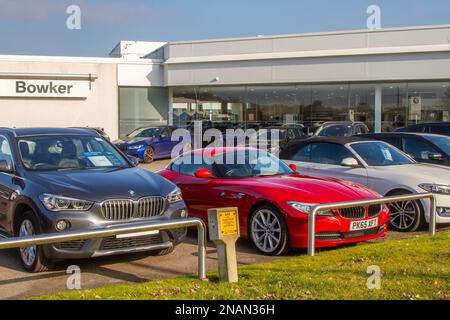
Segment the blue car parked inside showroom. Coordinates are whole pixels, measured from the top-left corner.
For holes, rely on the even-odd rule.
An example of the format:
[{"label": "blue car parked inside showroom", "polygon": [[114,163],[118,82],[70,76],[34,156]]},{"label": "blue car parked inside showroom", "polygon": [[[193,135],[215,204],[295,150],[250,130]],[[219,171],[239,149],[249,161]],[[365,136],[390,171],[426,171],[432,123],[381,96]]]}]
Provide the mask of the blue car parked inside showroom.
[{"label": "blue car parked inside showroom", "polygon": [[168,158],[171,156],[172,150],[180,141],[171,141],[172,132],[178,128],[171,126],[158,126],[156,127],[142,127],[137,129],[126,135],[125,139],[121,140],[117,140],[113,142],[122,152],[129,156],[133,156],[146,163],[150,163],[157,159]]}]

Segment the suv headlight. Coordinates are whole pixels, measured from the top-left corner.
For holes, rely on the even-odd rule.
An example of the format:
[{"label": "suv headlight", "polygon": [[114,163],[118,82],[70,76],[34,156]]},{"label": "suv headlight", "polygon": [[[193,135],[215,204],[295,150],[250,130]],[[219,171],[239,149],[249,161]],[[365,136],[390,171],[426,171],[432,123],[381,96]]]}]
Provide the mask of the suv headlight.
[{"label": "suv headlight", "polygon": [[[298,211],[303,213],[305,214],[309,214],[311,213],[313,209],[317,204],[304,203],[293,201],[288,202],[288,204]],[[318,215],[323,216],[333,216],[333,214],[331,210],[327,210],[325,211],[319,211]]]},{"label": "suv headlight", "polygon": [[450,194],[450,186],[448,185],[433,184],[427,183],[423,183],[425,184],[420,184],[419,187],[427,191],[432,193],[445,194]]},{"label": "suv headlight", "polygon": [[137,150],[142,148],[145,146],[142,144],[138,145],[129,146],[128,149],[131,150]]},{"label": "suv headlight", "polygon": [[49,194],[42,194],[39,198],[44,205],[48,210],[55,211],[85,211],[89,210],[92,206],[93,202],[89,201],[71,198],[60,196]]},{"label": "suv headlight", "polygon": [[171,204],[181,201],[183,201],[181,190],[178,188],[177,188],[171,192],[167,197],[168,202]]}]

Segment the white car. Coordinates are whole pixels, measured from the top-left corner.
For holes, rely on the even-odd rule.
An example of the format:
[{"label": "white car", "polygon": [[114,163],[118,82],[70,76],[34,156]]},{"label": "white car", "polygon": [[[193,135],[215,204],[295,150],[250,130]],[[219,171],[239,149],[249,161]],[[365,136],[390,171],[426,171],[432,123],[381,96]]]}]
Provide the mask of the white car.
[{"label": "white car", "polygon": [[[328,138],[313,138],[291,144],[286,147],[279,157],[287,163],[297,165],[298,171],[303,174],[315,176],[328,177],[355,182],[366,186],[382,195],[389,196],[412,193],[432,192],[436,194],[437,204],[437,223],[450,223],[450,168],[429,164],[420,164],[404,153],[391,145],[381,141],[374,141],[356,137],[330,137]],[[399,231],[414,231],[420,228],[425,222],[429,222],[429,200],[423,200],[399,202],[389,205],[391,211],[390,222],[392,228]]]}]

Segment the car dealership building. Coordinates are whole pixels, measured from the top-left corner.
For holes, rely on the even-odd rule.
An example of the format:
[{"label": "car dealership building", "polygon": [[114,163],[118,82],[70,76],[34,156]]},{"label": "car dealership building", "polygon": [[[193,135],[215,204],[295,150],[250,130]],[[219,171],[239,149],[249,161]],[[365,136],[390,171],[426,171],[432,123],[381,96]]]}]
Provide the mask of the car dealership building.
[{"label": "car dealership building", "polygon": [[15,127],[44,126],[83,126],[102,127],[114,139],[139,126],[170,124],[183,126],[194,120],[206,120],[216,122],[278,124],[295,122],[307,124],[342,120],[365,121],[374,131],[389,131],[410,123],[429,121],[450,121],[450,25],[424,27],[320,33],[161,43],[122,41],[113,49],[108,58],[13,56],[0,56],[0,104],[2,111],[0,126]]}]

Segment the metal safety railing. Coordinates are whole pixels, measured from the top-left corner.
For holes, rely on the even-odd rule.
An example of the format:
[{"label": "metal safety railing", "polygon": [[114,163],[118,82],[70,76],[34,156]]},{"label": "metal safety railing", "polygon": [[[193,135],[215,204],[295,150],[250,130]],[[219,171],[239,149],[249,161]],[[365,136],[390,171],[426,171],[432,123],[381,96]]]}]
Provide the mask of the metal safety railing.
[{"label": "metal safety railing", "polygon": [[198,279],[206,279],[206,228],[204,223],[201,219],[195,218],[182,219],[166,221],[133,224],[88,230],[73,231],[17,238],[11,238],[0,241],[0,249],[6,249],[24,247],[36,245],[42,245],[58,243],[62,242],[80,240],[106,237],[159,230],[171,230],[181,228],[196,227],[198,232]]},{"label": "metal safety railing", "polygon": [[316,223],[316,217],[319,212],[335,209],[348,208],[356,206],[366,206],[380,204],[385,204],[404,201],[426,199],[430,199],[430,208],[429,231],[430,235],[435,235],[436,231],[436,199],[434,194],[430,193],[420,193],[416,194],[412,194],[396,196],[385,197],[374,199],[355,201],[333,203],[321,204],[314,206],[309,215],[308,220],[308,255],[313,257],[315,253]]},{"label": "metal safety railing", "polygon": [[[188,218],[161,222],[156,222],[133,224],[122,226],[115,226],[108,228],[104,228],[56,233],[17,238],[11,238],[4,240],[0,240],[0,249],[6,249],[24,247],[36,245],[43,245],[71,241],[106,237],[159,230],[167,230],[191,227],[196,227],[198,232],[198,279],[206,279],[206,227],[203,221],[197,218]],[[316,218],[319,212],[335,209],[348,208],[356,206],[366,206],[380,204],[385,204],[404,201],[426,199],[430,199],[430,208],[429,231],[430,235],[435,235],[436,231],[436,199],[434,194],[430,193],[422,193],[418,194],[413,194],[355,201],[321,204],[314,206],[309,215],[308,222],[308,255],[313,257],[315,253],[316,223]]]}]

